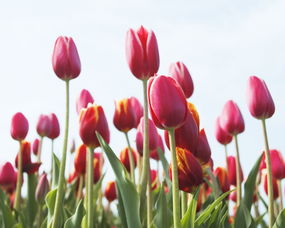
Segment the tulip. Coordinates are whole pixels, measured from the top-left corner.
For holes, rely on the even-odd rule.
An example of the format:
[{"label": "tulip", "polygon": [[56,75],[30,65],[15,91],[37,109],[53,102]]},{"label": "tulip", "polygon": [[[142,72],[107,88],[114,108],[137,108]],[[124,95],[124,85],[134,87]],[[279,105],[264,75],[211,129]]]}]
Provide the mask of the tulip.
[{"label": "tulip", "polygon": [[104,163],[103,154],[101,153],[96,152],[95,154],[94,152],[93,168],[94,169],[93,180],[94,184],[96,184],[100,179],[102,175],[102,168]]},{"label": "tulip", "polygon": [[[199,185],[203,183],[203,175],[201,166],[193,154],[187,150],[177,147],[176,150],[176,154],[178,167],[178,171],[179,189],[185,192],[187,192],[192,193]],[[172,172],[170,171],[169,173],[170,175],[171,180],[172,178]],[[170,170],[173,168],[170,165]]]},{"label": "tulip", "polygon": [[35,156],[37,156],[38,155],[39,147],[40,140],[39,139],[35,139],[32,144],[32,151]]},{"label": "tulip", "polygon": [[[277,179],[276,180],[273,176],[272,180],[273,194],[273,198],[274,200],[278,198],[279,194],[278,188]],[[269,195],[268,186],[268,181],[267,174],[265,174],[264,177],[264,189],[266,194]]]},{"label": "tulip", "polygon": [[219,116],[216,120],[215,131],[215,136],[217,140],[220,144],[225,145],[229,144],[232,140],[232,135],[229,134],[225,131],[224,131],[220,124],[220,118]]},{"label": "tulip", "polygon": [[220,188],[222,191],[224,193],[228,191],[229,191],[230,187],[229,183],[227,170],[221,167],[217,167],[214,172],[214,175],[218,178],[220,186]]},{"label": "tulip", "polygon": [[132,28],[127,32],[126,41],[126,52],[127,62],[132,73],[136,77],[141,80],[145,80],[153,76],[157,73],[159,66],[159,55],[157,42],[156,37],[153,31],[147,31],[142,25],[136,32]]},{"label": "tulip", "polygon": [[131,100],[131,104],[135,117],[135,125],[136,129],[139,124],[141,117],[143,117],[143,108],[141,104],[137,98],[135,97],[131,97],[130,100]]},{"label": "tulip", "polygon": [[[131,169],[130,164],[128,147],[124,148],[120,153],[120,160],[129,173],[130,173]],[[137,163],[137,158],[136,153],[132,148],[132,155],[134,159],[134,167],[136,167]]]},{"label": "tulip", "polygon": [[105,189],[105,193],[104,194],[106,198],[109,202],[110,203],[116,199],[117,198],[116,189],[116,183],[113,181],[109,181],[111,182],[108,182]]},{"label": "tulip", "polygon": [[87,108],[87,107],[89,103],[92,104],[94,103],[94,100],[92,96],[88,90],[84,89],[83,89],[80,93],[78,97],[77,96],[76,104],[76,108],[77,114],[79,114],[82,108]]},{"label": "tulip", "polygon": [[184,63],[181,62],[178,62],[170,64],[169,75],[175,79],[181,87],[182,88],[186,98],[189,98],[193,94],[194,88],[193,82],[190,74],[187,68]]},{"label": "tulip", "polygon": [[159,184],[157,171],[155,170],[150,170],[151,186],[152,191],[158,188]]},{"label": "tulip", "polygon": [[162,139],[160,135],[158,135],[158,138],[157,145],[156,149],[152,150],[151,149],[150,156],[151,158],[157,161],[161,160],[160,159],[158,151],[159,148],[164,154],[164,145]]},{"label": "tulip", "polygon": [[47,117],[49,117],[50,125],[50,129],[51,127],[49,134],[47,134],[47,137],[51,139],[52,140],[56,139],[59,136],[60,132],[60,127],[59,122],[57,116],[53,113],[52,113]]},{"label": "tulip", "polygon": [[51,129],[50,119],[48,115],[41,114],[39,117],[37,124],[36,130],[37,128],[37,133],[42,137],[44,137],[48,135],[50,133]]},{"label": "tulip", "polygon": [[11,135],[13,139],[20,141],[24,140],[27,135],[29,129],[29,125],[28,121],[24,115],[22,113],[18,112],[12,117],[11,126]]},{"label": "tulip", "polygon": [[186,120],[188,112],[186,99],[182,90],[175,80],[169,77],[163,76],[160,76],[153,78],[149,81],[148,88],[148,95],[150,112],[153,120],[156,126],[163,129],[172,129],[177,128],[183,125]]},{"label": "tulip", "polygon": [[[232,185],[236,186],[237,184],[236,166],[236,158],[233,156],[228,156],[227,160],[228,168],[228,173],[229,181],[230,185]],[[240,177],[242,183],[243,180],[243,173],[241,167],[240,168]]]},{"label": "tulip", "polygon": [[96,133],[97,132],[102,136],[107,143],[109,143],[110,137],[110,135],[108,125],[103,108],[100,106],[93,104],[94,105],[89,105],[86,109],[82,109],[80,113],[79,122],[79,133],[82,140],[85,145],[91,148],[95,148],[100,146],[100,145],[97,138]]},{"label": "tulip", "polygon": [[116,102],[115,103],[115,114],[114,112],[113,122],[115,126],[118,130],[126,133],[133,128],[135,128],[136,121],[136,117],[132,108],[131,100],[129,99],[123,99]]},{"label": "tulip", "polygon": [[4,164],[0,166],[0,186],[4,187],[2,188],[8,191],[12,188],[13,189],[15,188],[17,176],[15,171],[14,168],[10,162],[5,162]]},{"label": "tulip", "polygon": [[67,183],[71,184],[75,181],[77,180],[78,176],[77,172],[74,170],[69,174],[69,175],[67,179]]},{"label": "tulip", "polygon": [[275,110],[275,106],[273,100],[265,82],[261,79],[255,76],[251,76],[248,81],[247,92],[247,101],[249,110],[252,116],[258,119],[265,119],[269,118],[274,114]]},{"label": "tulip", "polygon": [[49,190],[49,183],[47,178],[47,174],[44,172],[40,177],[36,189],[35,197],[38,202],[42,202],[45,198],[45,197]]},{"label": "tulip", "polygon": [[81,69],[81,65],[80,60],[75,43],[71,37],[62,37],[62,36],[57,38],[54,48],[52,59],[52,63],[55,74],[61,79],[66,81],[69,80],[73,79],[79,76]]},{"label": "tulip", "polygon": [[211,157],[211,151],[210,147],[208,143],[207,137],[204,129],[202,129],[199,134],[197,145],[195,150],[193,154],[194,154],[197,159],[203,164],[207,164]]},{"label": "tulip", "polygon": [[199,114],[194,104],[190,102],[186,103],[188,104],[188,108],[190,111],[193,117],[196,122],[198,129],[200,128],[200,119]]},{"label": "tulip", "polygon": [[74,164],[75,170],[78,176],[79,175],[84,175],[86,172],[86,157],[87,149],[86,145],[82,144],[83,145],[80,145],[76,151],[74,159]]}]

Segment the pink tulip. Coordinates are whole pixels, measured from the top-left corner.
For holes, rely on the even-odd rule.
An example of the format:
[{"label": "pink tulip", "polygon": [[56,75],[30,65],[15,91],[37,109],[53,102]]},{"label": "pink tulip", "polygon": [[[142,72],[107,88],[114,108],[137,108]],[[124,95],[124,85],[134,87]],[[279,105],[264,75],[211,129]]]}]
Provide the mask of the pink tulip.
[{"label": "pink tulip", "polygon": [[132,28],[127,32],[126,41],[126,55],[128,64],[131,71],[134,76],[141,80],[147,79],[153,76],[157,73],[159,66],[159,55],[157,42],[156,37],[153,31],[147,31],[142,25],[136,32]]},{"label": "pink tulip", "polygon": [[37,128],[37,133],[42,137],[43,137],[47,136],[50,132],[51,130],[51,126],[50,119],[48,115],[41,114],[39,117],[37,124],[36,130]]},{"label": "pink tulip", "polygon": [[47,117],[49,117],[51,130],[50,131],[48,135],[46,136],[49,138],[53,140],[59,136],[60,132],[60,127],[59,122],[57,116],[53,113],[52,113]]},{"label": "pink tulip", "polygon": [[89,103],[93,104],[94,102],[94,100],[92,96],[88,90],[84,89],[80,92],[80,93],[78,97],[77,96],[76,104],[76,108],[77,114],[79,114],[81,109],[83,108],[87,108],[87,107]]},{"label": "pink tulip", "polygon": [[220,117],[220,122],[222,129],[228,133],[228,134],[235,135],[243,132],[245,128],[244,121],[241,113],[237,105],[234,101],[230,100],[225,103],[222,113]]},{"label": "pink tulip", "polygon": [[29,125],[28,121],[24,115],[22,113],[18,112],[12,117],[11,126],[11,135],[13,139],[20,141],[24,140],[27,135],[29,129]]},{"label": "pink tulip", "polygon": [[1,185],[4,189],[9,190],[9,189],[14,187],[16,182],[17,176],[15,171],[14,168],[10,162],[5,162],[4,164],[0,166],[0,187]]},{"label": "pink tulip", "polygon": [[149,107],[152,118],[156,126],[163,129],[167,130],[173,128],[177,128],[181,126],[185,123],[187,116],[188,112],[186,99],[184,94],[181,88],[173,78],[164,76],[158,76],[151,79],[148,84],[148,93]]},{"label": "pink tulip", "polygon": [[42,202],[45,198],[45,197],[49,190],[49,183],[47,178],[47,174],[45,172],[40,176],[39,181],[36,188],[35,197],[38,202]]},{"label": "pink tulip", "polygon": [[81,65],[80,60],[75,43],[71,37],[65,37],[61,36],[57,38],[54,48],[52,59],[52,63],[55,74],[61,79],[66,81],[69,80],[73,79],[79,76],[81,69]]},{"label": "pink tulip", "polygon": [[32,151],[34,155],[38,155],[39,147],[40,140],[39,139],[35,139],[32,144]]},{"label": "pink tulip", "polygon": [[135,118],[135,125],[136,129],[139,124],[141,117],[143,117],[143,108],[141,104],[137,98],[136,97],[132,97],[130,98],[131,102],[131,105],[134,112]]},{"label": "pink tulip", "polygon": [[178,62],[170,64],[169,75],[175,79],[181,87],[182,88],[186,98],[189,98],[193,94],[194,88],[193,82],[190,74],[186,66],[182,62]]},{"label": "pink tulip", "polygon": [[249,79],[247,89],[247,101],[249,110],[252,116],[258,119],[265,119],[269,118],[274,114],[275,110],[275,106],[273,100],[265,82],[261,79],[255,76],[251,76]]},{"label": "pink tulip", "polygon": [[204,129],[202,129],[199,133],[199,135],[197,145],[195,151],[193,153],[198,160],[203,164],[204,164],[208,163],[211,157],[211,151],[207,138],[206,134]]},{"label": "pink tulip", "polygon": [[[277,180],[276,178],[272,177],[273,194],[273,198],[276,199],[279,197],[278,185]],[[267,173],[266,175],[265,173],[264,178],[263,186],[266,194],[268,195],[268,182]]]},{"label": "pink tulip", "polygon": [[164,154],[164,145],[162,139],[160,135],[158,135],[158,138],[157,145],[156,149],[150,151],[150,158],[155,159],[153,160],[159,161],[160,159],[158,151],[159,148]]},{"label": "pink tulip", "polygon": [[[230,185],[232,185],[236,186],[237,182],[236,173],[236,158],[233,156],[228,156],[227,160],[228,170],[228,176]],[[240,177],[242,183],[243,180],[243,172],[240,166]]]},{"label": "pink tulip", "polygon": [[226,145],[230,143],[232,140],[232,136],[222,129],[220,125],[220,118],[219,116],[216,120],[215,132],[215,136],[218,142],[222,144],[222,145]]}]

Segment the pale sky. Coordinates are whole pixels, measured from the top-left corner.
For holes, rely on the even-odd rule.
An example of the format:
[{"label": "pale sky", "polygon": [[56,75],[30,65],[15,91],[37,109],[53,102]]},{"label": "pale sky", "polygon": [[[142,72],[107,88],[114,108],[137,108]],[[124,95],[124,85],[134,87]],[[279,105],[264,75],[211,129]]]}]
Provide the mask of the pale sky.
[{"label": "pale sky", "polygon": [[[88,89],[92,94],[96,103],[104,107],[111,131],[111,146],[117,154],[125,146],[124,135],[113,127],[114,100],[135,96],[142,100],[142,83],[129,72],[125,56],[125,33],[130,28],[136,28],[142,25],[155,32],[158,42],[161,62],[159,74],[167,74],[170,63],[183,60],[191,73],[195,86],[194,95],[188,100],[195,104],[200,114],[201,126],[206,129],[215,165],[224,165],[224,151],[214,138],[214,123],[227,99],[232,99],[238,103],[245,120],[245,132],[239,136],[241,163],[246,175],[264,148],[261,131],[261,123],[251,117],[247,108],[245,92],[248,76],[257,75],[266,81],[276,105],[276,114],[268,121],[269,147],[281,150],[284,156],[285,142],[283,135],[285,108],[284,94],[285,54],[285,1],[257,1],[253,4],[248,1],[157,1],[26,1],[6,1],[0,5],[0,73],[2,81],[0,85],[0,103],[2,108],[0,115],[0,164],[7,160],[13,163],[18,149],[18,144],[10,137],[10,122],[13,114],[21,110],[28,119],[31,127],[27,139],[31,141],[37,136],[35,128],[38,117],[41,113],[55,112],[60,119],[62,130],[65,102],[64,82],[57,78],[52,69],[51,58],[54,42],[59,35],[72,36],[78,49],[82,65],[82,74],[71,82],[71,101],[70,139],[74,137],[78,145],[80,141],[78,134],[78,121],[75,109],[75,100],[82,88]],[[48,168],[50,160],[50,141],[44,140],[43,163],[41,170]],[[63,136],[55,141],[56,154],[61,157]],[[232,143],[229,148],[229,154],[234,154],[234,147]],[[133,146],[135,133],[133,129],[131,141]],[[108,162],[104,170],[111,170]]]}]

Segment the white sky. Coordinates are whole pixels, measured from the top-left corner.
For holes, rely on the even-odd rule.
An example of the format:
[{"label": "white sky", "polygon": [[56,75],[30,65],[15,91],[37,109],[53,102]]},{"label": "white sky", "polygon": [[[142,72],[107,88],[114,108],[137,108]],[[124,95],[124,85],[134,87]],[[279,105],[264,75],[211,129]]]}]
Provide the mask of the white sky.
[{"label": "white sky", "polygon": [[[0,114],[0,164],[7,160],[13,162],[19,146],[10,136],[10,123],[12,115],[19,110],[29,119],[30,127],[28,138],[31,142],[36,136],[35,127],[39,114],[55,112],[62,122],[60,126],[63,130],[64,102],[64,82],[58,79],[53,72],[51,65],[51,58],[54,42],[59,35],[72,36],[78,48],[82,66],[82,74],[71,82],[71,104],[70,139],[76,137],[77,146],[80,141],[78,134],[78,123],[75,107],[75,98],[83,88],[90,90],[96,102],[104,107],[111,130],[111,147],[118,153],[125,145],[124,136],[113,127],[114,100],[136,95],[142,101],[142,83],[130,74],[125,58],[125,33],[130,28],[136,28],[141,25],[154,30],[159,45],[161,64],[158,74],[167,74],[169,64],[179,60],[184,62],[191,72],[195,87],[194,96],[189,100],[197,106],[203,127],[205,127],[212,150],[212,155],[216,165],[224,165],[224,149],[216,141],[213,134],[214,121],[221,111],[224,103],[229,99],[235,100],[240,107],[245,119],[246,131],[239,137],[242,166],[246,174],[261,152],[263,145],[260,123],[251,117],[247,109],[245,93],[247,79],[251,75],[257,75],[265,80],[271,92],[276,105],[276,114],[268,121],[269,145],[284,152],[285,142],[283,138],[283,131],[285,111],[284,91],[285,57],[285,1],[259,1],[253,4],[248,1],[160,1],[27,1],[7,1],[0,4],[0,78],[0,103],[2,108]],[[42,169],[49,167],[50,157],[50,144],[47,139],[44,143],[43,159],[45,163]],[[60,157],[62,146],[62,137],[55,141],[56,152]],[[234,154],[234,146],[230,144],[229,153]],[[134,136],[131,140],[134,146]]]}]

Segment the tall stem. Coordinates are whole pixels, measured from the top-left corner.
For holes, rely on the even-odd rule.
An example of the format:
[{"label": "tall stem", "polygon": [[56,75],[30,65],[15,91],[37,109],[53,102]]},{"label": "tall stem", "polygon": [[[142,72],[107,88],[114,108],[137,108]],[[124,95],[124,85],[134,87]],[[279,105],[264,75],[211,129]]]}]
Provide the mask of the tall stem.
[{"label": "tall stem", "polygon": [[151,179],[149,176],[148,180],[147,191],[147,227],[149,228],[153,227],[151,226],[152,222],[152,209],[153,211],[152,204],[152,192]]},{"label": "tall stem", "polygon": [[134,184],[135,184],[135,175],[134,170],[135,168],[134,159],[131,146],[130,143],[127,131],[125,134],[125,136],[127,141],[128,149],[128,154],[130,165],[131,178]]},{"label": "tall stem", "polygon": [[262,119],[262,126],[264,138],[265,146],[266,164],[267,174],[268,192],[268,196],[269,200],[268,205],[269,223],[269,228],[270,228],[273,226],[274,220],[274,204],[272,178],[272,170],[270,157],[269,150],[269,146],[267,134],[266,127],[265,119]]},{"label": "tall stem", "polygon": [[56,196],[55,209],[54,215],[53,218],[54,218],[52,228],[57,228],[61,227],[60,220],[63,220],[59,217],[61,217],[60,212],[62,210],[64,187],[65,178],[64,178],[66,162],[67,145],[68,141],[68,137],[69,119],[69,82],[67,79],[66,84],[66,108],[65,125],[64,140],[63,145],[62,158],[60,166],[59,179],[58,187]]},{"label": "tall stem", "polygon": [[279,205],[279,211],[282,211],[283,207],[283,196],[282,185],[281,180],[277,180],[278,185],[279,197],[280,198]]},{"label": "tall stem", "polygon": [[225,160],[227,172],[229,171],[228,166],[227,157],[228,159],[227,145],[224,145],[225,153]]},{"label": "tall stem", "polygon": [[176,151],[175,138],[175,134],[174,129],[170,129],[172,130],[169,130],[169,139],[171,152],[172,166],[172,186],[173,206],[173,216],[174,228],[179,228],[181,227],[180,220],[180,208],[179,195],[178,176],[177,164]]},{"label": "tall stem", "polygon": [[93,151],[94,149],[90,147],[88,149],[87,172],[87,179],[88,183],[87,188],[88,199],[87,206],[87,227],[89,228],[93,228],[93,172],[94,174],[93,164],[94,156]]},{"label": "tall stem", "polygon": [[41,157],[42,147],[43,141],[43,137],[41,137],[39,143],[38,151],[37,156],[37,162],[41,162]]},{"label": "tall stem", "polygon": [[23,142],[19,141],[19,147],[20,147],[18,155],[18,170],[17,177],[16,194],[14,204],[14,209],[17,211],[19,211],[20,207],[21,195],[22,179],[23,179],[22,168],[22,154],[21,149],[22,143]]},{"label": "tall stem", "polygon": [[51,142],[51,156],[52,154],[51,159],[51,168],[50,175],[51,173],[50,181],[50,185],[52,189],[53,184],[52,186],[53,178],[53,161],[54,147],[54,139],[52,139]]},{"label": "tall stem", "polygon": [[240,204],[242,195],[241,180],[241,177],[240,172],[241,174],[240,166],[240,162],[239,151],[237,135],[234,135],[234,138],[236,150],[236,171],[237,187],[237,208]]}]

